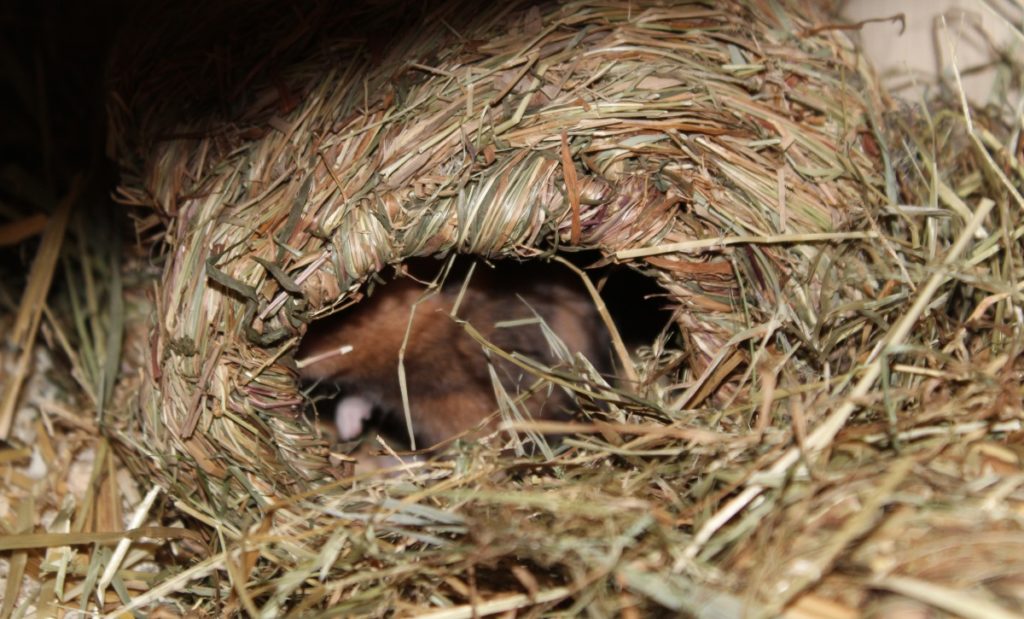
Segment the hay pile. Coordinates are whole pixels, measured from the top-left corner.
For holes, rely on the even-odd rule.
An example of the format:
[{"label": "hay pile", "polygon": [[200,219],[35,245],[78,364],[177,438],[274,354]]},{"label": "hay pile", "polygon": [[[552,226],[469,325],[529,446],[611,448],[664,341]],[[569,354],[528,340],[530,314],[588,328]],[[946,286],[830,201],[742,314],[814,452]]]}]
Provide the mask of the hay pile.
[{"label": "hay pile", "polygon": [[[170,539],[175,555],[156,561],[174,574],[118,591],[122,611],[169,601],[162,611],[275,616],[421,614],[460,618],[506,612],[641,616],[667,610],[700,616],[881,616],[932,606],[954,614],[993,617],[1022,612],[1020,331],[1021,188],[1020,128],[997,110],[986,118],[950,105],[905,111],[887,100],[845,39],[816,11],[799,3],[729,2],[714,6],[610,1],[480,7],[466,2],[436,3],[403,20],[387,3],[294,12],[254,5],[179,29],[170,13],[163,31],[120,44],[112,138],[126,171],[119,198],[152,213],[141,225],[163,222],[163,267],[143,353],[120,384],[127,397],[104,424],[125,463],[149,486],[132,523],[144,524],[158,488],[174,501],[164,529],[140,532]],[[411,257],[453,252],[533,259],[591,248],[656,278],[678,308],[675,333],[637,358],[634,391],[581,379],[596,405],[582,412],[554,458],[505,454],[496,440],[458,444],[449,459],[418,464],[391,478],[343,476],[306,411],[289,357],[308,322],[340,305],[377,271]],[[94,554],[94,563],[127,580],[152,554]]]}]

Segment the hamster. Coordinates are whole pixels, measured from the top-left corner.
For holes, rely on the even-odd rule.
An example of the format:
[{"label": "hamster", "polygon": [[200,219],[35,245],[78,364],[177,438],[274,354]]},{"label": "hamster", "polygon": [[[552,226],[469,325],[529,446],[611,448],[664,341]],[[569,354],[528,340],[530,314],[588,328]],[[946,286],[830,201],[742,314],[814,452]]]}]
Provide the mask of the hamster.
[{"label": "hamster", "polygon": [[[410,415],[417,447],[431,447],[473,428],[498,408],[488,363],[481,346],[450,315],[462,288],[464,277],[449,274],[448,282],[434,294],[426,295],[427,287],[406,276],[379,287],[366,299],[346,311],[313,323],[298,349],[301,378],[339,385],[344,396],[337,403],[335,420],[339,438],[347,441],[360,435],[373,411],[378,411],[399,436],[407,436],[399,377],[399,352],[408,329],[404,363]],[[535,311],[573,354],[580,352],[599,368],[608,350],[606,332],[591,297],[577,277],[558,265],[508,265],[494,270],[480,264],[470,278],[455,315],[473,326],[482,336],[506,352],[516,352],[552,367],[558,364],[539,323],[496,326],[505,321],[535,318]],[[544,386],[524,402],[534,419],[559,417],[573,401],[562,388]],[[491,354],[491,363],[505,390],[513,397],[529,388],[537,379],[512,363]]]}]

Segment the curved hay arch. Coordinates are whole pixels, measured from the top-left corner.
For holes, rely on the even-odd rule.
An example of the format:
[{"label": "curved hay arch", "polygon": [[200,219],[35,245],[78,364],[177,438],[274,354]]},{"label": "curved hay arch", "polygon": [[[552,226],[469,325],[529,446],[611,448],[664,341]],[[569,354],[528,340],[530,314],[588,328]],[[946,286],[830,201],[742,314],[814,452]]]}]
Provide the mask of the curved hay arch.
[{"label": "curved hay arch", "polygon": [[[138,410],[122,417],[115,432],[136,468],[153,474],[176,495],[240,524],[276,498],[330,478],[325,445],[310,434],[292,372],[283,362],[312,310],[336,302],[383,266],[409,257],[451,250],[488,256],[532,255],[544,244],[598,248],[607,254],[664,244],[737,235],[763,237],[831,232],[863,220],[863,208],[879,196],[878,164],[870,153],[873,106],[844,44],[828,33],[814,33],[795,11],[783,16],[737,0],[714,7],[625,1],[505,6],[474,13],[467,2],[446,2],[428,22],[405,33],[366,70],[343,60],[365,53],[364,38],[331,38],[263,81],[247,73],[250,89],[228,112],[203,118],[201,104],[172,119],[166,97],[195,88],[194,76],[170,75],[157,96],[123,96],[124,108],[115,112],[128,169],[131,152],[142,153],[137,182],[126,182],[126,201],[155,206],[168,218],[168,259],[156,305],[156,322]],[[742,355],[734,336],[773,317],[812,329],[814,302],[795,291],[822,289],[808,248],[745,245],[740,250],[658,254],[643,259],[683,309],[680,324],[694,351],[693,375],[707,379],[730,352]],[[122,83],[130,85],[145,63],[131,56]]]}]

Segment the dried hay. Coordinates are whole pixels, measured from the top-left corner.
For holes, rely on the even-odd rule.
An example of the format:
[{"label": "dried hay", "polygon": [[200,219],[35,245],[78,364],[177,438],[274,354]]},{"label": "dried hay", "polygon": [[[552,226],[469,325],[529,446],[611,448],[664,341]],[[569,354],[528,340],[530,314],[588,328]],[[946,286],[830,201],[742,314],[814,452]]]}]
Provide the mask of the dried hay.
[{"label": "dried hay", "polygon": [[[166,222],[166,262],[140,376],[137,395],[107,428],[130,468],[175,499],[174,529],[140,531],[133,536],[176,537],[189,525],[206,541],[171,544],[181,554],[162,563],[174,573],[133,596],[123,584],[149,556],[97,553],[84,590],[119,581],[120,612],[170,599],[178,611],[275,616],[419,614],[461,618],[507,612],[638,616],[668,610],[700,616],[881,616],[931,607],[970,617],[1016,616],[1024,610],[1021,592],[1020,320],[1021,200],[1020,122],[951,106],[896,112],[825,18],[797,4],[737,2],[715,7],[605,2],[468,11],[457,2],[430,7],[437,20],[376,43],[388,6],[360,16],[360,37],[328,36],[301,50],[288,19],[237,23],[282,45],[236,87],[200,78],[171,62],[155,73],[145,49],[125,48],[129,64],[115,131],[131,180],[121,195]],[[644,405],[622,402],[616,391],[582,381],[611,405],[582,415],[554,459],[502,453],[494,441],[457,445],[451,459],[412,464],[393,477],[334,477],[326,444],[307,419],[288,358],[307,320],[332,309],[388,263],[447,251],[527,258],[594,247],[655,277],[676,302],[684,355],[650,354],[635,369],[646,378],[681,360],[672,385],[643,392]],[[337,16],[313,13],[294,18],[335,34]],[[138,503],[132,526],[145,524],[155,491]],[[360,57],[369,48],[376,62],[366,71],[337,59]],[[203,27],[181,46],[205,54]],[[521,428],[567,430],[538,422]]]}]

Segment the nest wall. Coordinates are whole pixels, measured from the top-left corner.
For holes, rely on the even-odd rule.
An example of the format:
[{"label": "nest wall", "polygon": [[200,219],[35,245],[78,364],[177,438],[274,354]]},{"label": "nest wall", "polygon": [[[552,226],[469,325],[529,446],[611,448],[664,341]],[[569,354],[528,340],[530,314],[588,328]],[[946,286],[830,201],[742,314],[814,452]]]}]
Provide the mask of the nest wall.
[{"label": "nest wall", "polygon": [[[855,234],[848,248],[815,244],[870,228],[872,211],[893,189],[882,175],[877,91],[840,34],[814,28],[813,10],[796,2],[661,3],[631,2],[498,3],[483,10],[471,2],[434,3],[414,18],[394,22],[385,5],[321,8],[300,17],[305,29],[289,38],[273,27],[250,30],[249,49],[273,49],[222,81],[209,79],[209,66],[170,61],[159,40],[125,40],[115,71],[112,140],[126,171],[121,198],[151,210],[166,223],[164,275],[156,293],[149,352],[137,398],[109,426],[128,462],[197,510],[241,529],[281,497],[311,489],[334,478],[326,444],[310,424],[289,358],[308,321],[338,306],[372,274],[405,258],[450,252],[530,258],[555,251],[598,248],[607,258],[631,263],[658,279],[679,309],[677,323],[690,351],[686,391],[659,404],[665,416],[737,395],[730,390],[730,371],[749,362],[750,340],[810,341],[826,319],[842,320],[834,308],[864,292],[840,284],[879,253]],[[854,326],[793,356],[793,374],[816,375],[835,360],[833,350]],[[211,33],[200,27],[178,44],[202,57]],[[811,240],[782,246],[772,239]]]}]

